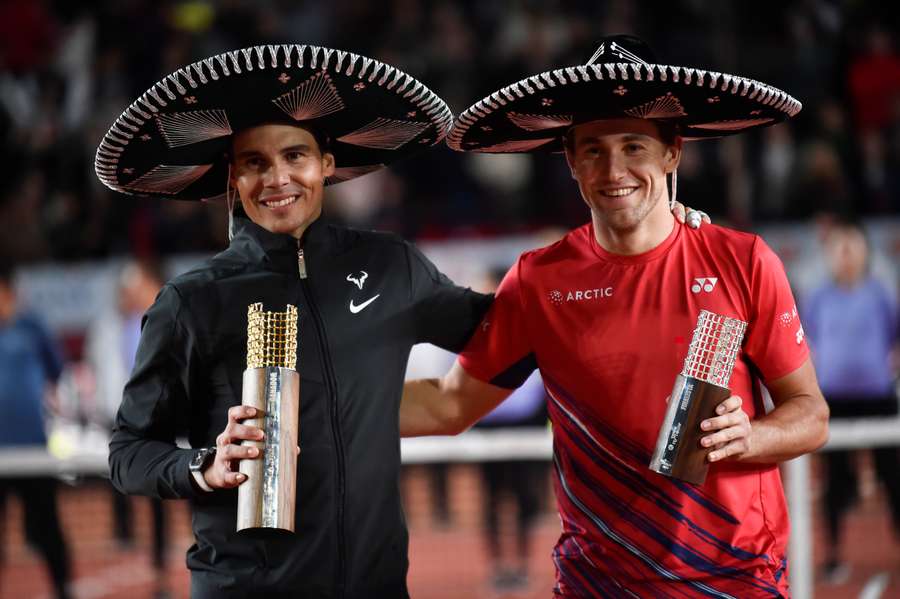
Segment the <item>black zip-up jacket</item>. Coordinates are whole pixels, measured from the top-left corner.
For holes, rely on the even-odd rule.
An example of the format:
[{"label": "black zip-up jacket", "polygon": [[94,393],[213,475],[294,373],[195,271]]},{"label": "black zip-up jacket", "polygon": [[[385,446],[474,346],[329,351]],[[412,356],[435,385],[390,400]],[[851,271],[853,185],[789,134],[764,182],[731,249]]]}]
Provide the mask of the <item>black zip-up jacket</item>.
[{"label": "black zip-up jacket", "polygon": [[[414,344],[426,341],[455,352],[461,349],[487,309],[491,298],[453,285],[415,247],[392,234],[352,230],[315,221],[300,240],[270,232],[241,217],[229,248],[197,269],[169,281],[146,314],[134,369],[126,388],[109,448],[112,483],[124,493],[191,500],[195,543],[187,552],[194,597],[407,598],[406,584],[408,535],[399,493],[400,453],[398,411],[409,352]],[[211,447],[227,423],[227,410],[241,402],[242,374],[246,367],[247,306],[262,301],[265,309],[282,311],[288,303],[298,306],[298,371],[300,375],[300,447],[295,534],[275,531],[235,532],[237,489],[205,493],[192,482],[188,464],[196,449],[177,448],[175,436],[185,429],[192,448]]]}]

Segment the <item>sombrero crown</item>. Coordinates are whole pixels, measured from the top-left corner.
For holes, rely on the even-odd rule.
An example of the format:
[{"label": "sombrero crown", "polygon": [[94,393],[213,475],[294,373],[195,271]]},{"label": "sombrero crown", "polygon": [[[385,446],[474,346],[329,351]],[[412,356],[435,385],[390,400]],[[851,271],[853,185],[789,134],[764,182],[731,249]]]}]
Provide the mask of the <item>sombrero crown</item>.
[{"label": "sombrero crown", "polygon": [[594,120],[613,118],[637,118],[658,120],[676,125],[681,136],[692,139],[723,136],[777,123],[800,112],[801,104],[787,93],[752,79],[703,69],[657,64],[647,43],[633,36],[619,35],[605,38],[587,63],[540,73],[504,87],[480,100],[459,115],[447,139],[447,145],[456,150],[494,153],[562,151],[564,133],[573,125]]},{"label": "sombrero crown", "polygon": [[224,195],[227,176],[227,154],[233,132],[264,123],[282,123],[305,126],[329,138],[337,169],[325,183],[332,184],[358,177],[441,141],[448,131],[453,117],[445,102],[415,78],[385,63],[349,52],[315,46],[290,44],[256,46],[213,56],[184,67],[155,83],[120,115],[104,137],[96,153],[95,170],[101,181],[112,189],[129,194],[187,199],[212,199]]}]

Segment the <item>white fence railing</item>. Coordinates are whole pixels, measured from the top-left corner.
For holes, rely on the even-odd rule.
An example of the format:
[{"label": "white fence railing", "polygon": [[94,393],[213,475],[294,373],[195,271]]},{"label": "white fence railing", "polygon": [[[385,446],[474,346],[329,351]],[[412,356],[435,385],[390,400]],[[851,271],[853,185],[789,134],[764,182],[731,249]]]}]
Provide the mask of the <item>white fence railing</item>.
[{"label": "white fence railing", "polygon": [[[403,463],[462,462],[476,462],[515,459],[550,459],[552,452],[552,435],[548,429],[505,429],[487,431],[473,430],[456,437],[426,437],[402,440],[401,448]],[[70,454],[67,458],[54,457],[43,448],[9,448],[0,450],[0,477],[17,477],[47,475],[89,475],[106,476],[108,472],[105,439],[94,431],[62,442],[63,454],[68,446]],[[792,529],[789,545],[791,587],[793,599],[811,599],[813,595],[812,495],[811,491],[810,456],[806,455],[787,462],[783,465]],[[830,439],[822,451],[841,449],[861,449],[900,444],[900,418],[874,418],[854,420],[839,420],[830,422]]]}]

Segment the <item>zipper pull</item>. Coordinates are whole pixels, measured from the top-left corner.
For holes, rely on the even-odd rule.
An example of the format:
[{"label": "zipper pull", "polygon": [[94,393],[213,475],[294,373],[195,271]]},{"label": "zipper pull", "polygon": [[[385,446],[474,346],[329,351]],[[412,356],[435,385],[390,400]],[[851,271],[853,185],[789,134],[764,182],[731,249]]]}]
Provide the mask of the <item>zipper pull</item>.
[{"label": "zipper pull", "polygon": [[306,279],[307,277],[306,263],[305,262],[304,251],[302,248],[298,248],[297,252],[297,256],[299,277],[302,279]]}]

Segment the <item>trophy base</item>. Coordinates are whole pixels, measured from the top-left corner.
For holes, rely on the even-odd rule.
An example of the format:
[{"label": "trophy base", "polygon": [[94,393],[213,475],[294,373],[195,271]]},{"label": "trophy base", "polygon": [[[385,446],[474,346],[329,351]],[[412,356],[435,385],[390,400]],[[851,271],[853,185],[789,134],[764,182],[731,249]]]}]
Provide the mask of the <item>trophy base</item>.
[{"label": "trophy base", "polygon": [[659,433],[656,446],[650,463],[649,468],[657,473],[697,485],[702,485],[705,480],[709,465],[707,458],[710,448],[701,447],[700,439],[708,433],[701,430],[700,424],[703,420],[716,416],[715,408],[730,395],[730,390],[692,377],[678,375],[669,402],[665,419]]}]

